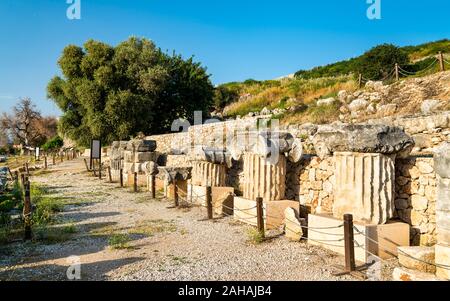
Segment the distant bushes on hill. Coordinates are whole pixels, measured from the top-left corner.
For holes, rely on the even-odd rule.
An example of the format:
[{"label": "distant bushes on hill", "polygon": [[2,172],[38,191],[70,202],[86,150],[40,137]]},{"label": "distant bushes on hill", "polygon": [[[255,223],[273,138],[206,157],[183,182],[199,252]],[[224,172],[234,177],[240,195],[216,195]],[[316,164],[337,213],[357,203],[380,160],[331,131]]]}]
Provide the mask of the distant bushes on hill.
[{"label": "distant bushes on hill", "polygon": [[330,76],[347,75],[361,73],[365,77],[369,79],[378,80],[384,78],[387,74],[393,70],[395,63],[397,63],[404,69],[412,72],[416,72],[425,68],[432,62],[433,58],[426,57],[436,55],[439,51],[446,52],[450,52],[450,40],[445,39],[416,46],[397,47],[391,44],[385,44],[377,46],[368,51],[364,54],[358,57],[324,66],[320,66],[309,70],[301,70],[296,72],[295,75],[298,78],[309,79]]}]

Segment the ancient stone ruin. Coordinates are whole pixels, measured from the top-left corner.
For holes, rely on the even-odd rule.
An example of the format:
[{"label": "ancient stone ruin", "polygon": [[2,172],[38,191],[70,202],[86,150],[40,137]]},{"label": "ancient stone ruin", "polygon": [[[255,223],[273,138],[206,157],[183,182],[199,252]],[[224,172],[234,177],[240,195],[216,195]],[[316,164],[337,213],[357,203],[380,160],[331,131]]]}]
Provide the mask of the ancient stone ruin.
[{"label": "ancient stone ruin", "polygon": [[[430,269],[429,264],[424,267],[411,264],[406,255],[423,256],[443,266],[449,265],[449,212],[450,152],[448,143],[439,148],[434,155],[430,150],[450,140],[450,113],[416,119],[372,120],[363,124],[301,125],[270,129],[258,129],[256,117],[253,127],[249,120],[238,120],[192,127],[188,132],[154,136],[128,142],[114,142],[111,153],[111,166],[116,170],[122,168],[124,176],[138,171],[146,180],[157,173],[157,189],[164,191],[167,197],[173,198],[176,190],[180,199],[192,204],[205,205],[207,189],[211,189],[215,215],[232,215],[239,222],[256,225],[256,198],[262,198],[265,229],[284,228],[288,237],[293,240],[308,239],[308,243],[322,246],[343,254],[344,248],[343,241],[336,242],[333,247],[321,242],[343,236],[342,222],[344,214],[352,214],[355,224],[355,258],[361,262],[368,261],[372,253],[382,258],[398,256],[404,269],[396,270],[396,275],[411,274],[413,270],[436,274],[442,278],[449,278],[448,269]],[[333,228],[331,235],[309,231],[305,231],[306,227]],[[179,145],[177,152],[172,145]]]}]

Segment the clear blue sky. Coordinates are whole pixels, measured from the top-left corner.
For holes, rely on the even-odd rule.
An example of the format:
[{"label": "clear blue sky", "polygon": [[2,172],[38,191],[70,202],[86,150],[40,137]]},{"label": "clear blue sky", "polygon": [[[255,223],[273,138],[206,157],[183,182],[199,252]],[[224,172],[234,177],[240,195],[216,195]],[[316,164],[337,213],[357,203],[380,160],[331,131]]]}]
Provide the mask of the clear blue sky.
[{"label": "clear blue sky", "polygon": [[40,110],[45,114],[59,115],[58,109],[46,97],[46,86],[49,80],[59,72],[56,62],[63,48],[69,44],[81,45],[89,38],[100,40],[114,45],[132,35],[151,39],[164,50],[174,50],[186,57],[193,55],[207,67],[215,84],[248,79],[270,79],[308,68],[355,56],[375,45],[387,42],[403,45],[415,44],[450,37],[450,1],[446,0],[382,0],[382,20],[370,21],[366,16],[367,0],[280,0],[276,1],[254,0],[201,1],[195,0],[81,0],[81,20],[68,20],[66,16],[67,0],[0,0],[0,111],[8,111],[19,97],[29,96],[37,103]]}]

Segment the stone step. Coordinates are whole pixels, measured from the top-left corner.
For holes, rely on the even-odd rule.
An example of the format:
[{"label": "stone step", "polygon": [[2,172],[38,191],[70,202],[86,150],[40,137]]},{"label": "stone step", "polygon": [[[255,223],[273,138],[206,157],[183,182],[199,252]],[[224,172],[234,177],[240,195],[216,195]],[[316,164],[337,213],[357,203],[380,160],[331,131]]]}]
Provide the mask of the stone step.
[{"label": "stone step", "polygon": [[401,267],[398,267],[394,269],[393,274],[393,280],[396,281],[440,281],[434,274],[422,272]]},{"label": "stone step", "polygon": [[[400,265],[406,268],[423,272],[432,273],[436,273],[436,268],[433,264],[435,263],[435,247],[415,246],[403,247],[398,247],[398,256]],[[428,265],[426,262],[432,263]]]}]

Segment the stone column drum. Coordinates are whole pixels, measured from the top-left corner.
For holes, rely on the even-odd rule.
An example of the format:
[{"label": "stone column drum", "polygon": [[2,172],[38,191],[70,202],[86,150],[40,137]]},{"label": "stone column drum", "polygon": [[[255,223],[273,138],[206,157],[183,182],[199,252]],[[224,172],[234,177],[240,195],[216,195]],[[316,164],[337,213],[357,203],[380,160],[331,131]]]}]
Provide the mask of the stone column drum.
[{"label": "stone column drum", "polygon": [[337,218],[342,218],[345,213],[352,213],[356,221],[374,224],[385,224],[389,219],[393,217],[394,209],[395,155],[386,155],[374,153],[334,152],[335,168],[335,199],[333,207],[333,215]]},{"label": "stone column drum", "polygon": [[245,180],[243,194],[244,198],[250,200],[256,200],[257,197],[262,197],[265,202],[277,200],[283,200],[285,197],[286,162],[285,156],[280,155],[277,163],[271,163],[270,160],[266,159],[262,156],[255,154],[246,152],[244,155],[244,178]]},{"label": "stone column drum", "polygon": [[[441,278],[450,280],[450,143],[446,143],[437,149],[434,156],[435,166],[438,181],[436,207],[436,220],[437,244],[435,247],[435,261],[438,266],[436,270],[436,275]],[[443,267],[439,267],[440,264]]]},{"label": "stone column drum", "polygon": [[192,184],[198,186],[203,186],[222,187],[226,186],[226,166],[221,164],[216,164],[204,161],[195,161],[191,164],[193,165],[192,174]]}]

